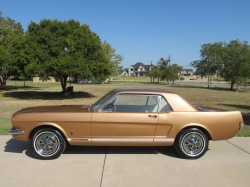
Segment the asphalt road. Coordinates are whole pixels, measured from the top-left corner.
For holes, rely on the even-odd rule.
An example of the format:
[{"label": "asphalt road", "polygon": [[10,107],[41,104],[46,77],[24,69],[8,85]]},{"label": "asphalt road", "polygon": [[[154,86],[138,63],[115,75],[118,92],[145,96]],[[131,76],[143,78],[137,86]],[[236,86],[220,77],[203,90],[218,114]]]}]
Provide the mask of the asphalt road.
[{"label": "asphalt road", "polygon": [[186,160],[179,157],[173,147],[82,147],[72,146],[66,149],[59,159],[45,161],[35,159],[29,151],[27,142],[23,142],[12,139],[11,136],[0,136],[0,187],[22,186],[29,187],[51,186],[90,187],[161,187],[169,186],[172,187],[184,186],[201,187],[250,187],[250,137],[239,138],[239,137],[224,141],[220,141],[210,142],[209,149],[205,155],[201,158],[196,160]]}]

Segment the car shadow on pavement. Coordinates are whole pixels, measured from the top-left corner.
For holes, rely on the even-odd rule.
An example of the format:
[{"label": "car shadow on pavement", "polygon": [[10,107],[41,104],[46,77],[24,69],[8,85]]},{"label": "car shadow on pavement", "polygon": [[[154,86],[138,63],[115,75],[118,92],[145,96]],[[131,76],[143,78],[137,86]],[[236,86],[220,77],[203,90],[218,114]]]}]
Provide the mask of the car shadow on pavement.
[{"label": "car shadow on pavement", "polygon": [[29,148],[29,141],[22,141],[16,140],[12,138],[11,140],[10,138],[10,140],[6,142],[6,146],[5,147],[4,152],[19,153],[21,153],[25,152],[25,153],[28,157],[35,158],[31,152]]},{"label": "car shadow on pavement", "polygon": [[113,146],[67,146],[63,154],[160,154],[168,156],[177,158],[181,158],[178,154],[173,146],[166,146],[168,147],[160,146]]},{"label": "car shadow on pavement", "polygon": [[[68,145],[65,150],[63,154],[116,154],[159,154],[163,155],[180,159],[182,159],[178,154],[175,149],[174,146],[165,146],[167,147],[161,146],[76,146]],[[36,159],[38,158],[34,157],[29,147],[30,140],[26,142],[27,141],[23,141],[15,140],[13,138],[6,142],[6,144],[4,152],[19,153],[23,153],[24,151],[27,156]]]}]

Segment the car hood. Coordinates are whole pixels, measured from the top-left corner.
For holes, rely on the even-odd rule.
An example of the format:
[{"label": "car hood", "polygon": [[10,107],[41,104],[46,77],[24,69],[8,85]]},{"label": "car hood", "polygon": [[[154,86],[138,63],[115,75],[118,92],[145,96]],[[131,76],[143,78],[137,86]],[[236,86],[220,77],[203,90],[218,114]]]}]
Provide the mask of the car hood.
[{"label": "car hood", "polygon": [[25,108],[21,110],[16,112],[15,114],[26,113],[56,113],[63,112],[61,113],[68,112],[88,112],[88,105],[59,105],[55,106],[43,106],[33,107]]}]

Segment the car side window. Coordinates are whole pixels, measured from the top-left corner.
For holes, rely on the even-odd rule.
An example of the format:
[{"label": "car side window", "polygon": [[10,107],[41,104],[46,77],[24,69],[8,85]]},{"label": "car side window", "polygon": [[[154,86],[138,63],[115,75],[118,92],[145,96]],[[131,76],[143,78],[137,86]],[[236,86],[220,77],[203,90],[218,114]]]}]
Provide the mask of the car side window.
[{"label": "car side window", "polygon": [[165,113],[171,111],[173,111],[172,107],[171,107],[167,101],[166,101],[164,97],[161,96],[161,98],[159,106],[159,113]]},{"label": "car side window", "polygon": [[118,95],[114,101],[107,104],[102,110],[103,111],[112,111],[112,107],[113,108],[113,112],[157,112],[158,108],[158,100],[159,96],[158,95],[154,95],[134,94],[120,94],[122,95]]},{"label": "car side window", "polygon": [[116,109],[114,105],[114,101],[115,102],[117,98],[112,99],[108,104],[107,104],[103,107],[101,111],[108,112],[114,112]]}]

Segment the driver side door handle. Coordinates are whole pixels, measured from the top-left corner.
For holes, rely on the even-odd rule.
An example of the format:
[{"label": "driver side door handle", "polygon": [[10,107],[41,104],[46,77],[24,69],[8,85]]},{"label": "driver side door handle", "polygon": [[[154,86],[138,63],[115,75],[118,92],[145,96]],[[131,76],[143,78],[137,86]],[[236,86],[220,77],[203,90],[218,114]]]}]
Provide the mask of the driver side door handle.
[{"label": "driver side door handle", "polygon": [[149,113],[148,117],[155,118],[157,118],[157,115],[150,115]]}]

